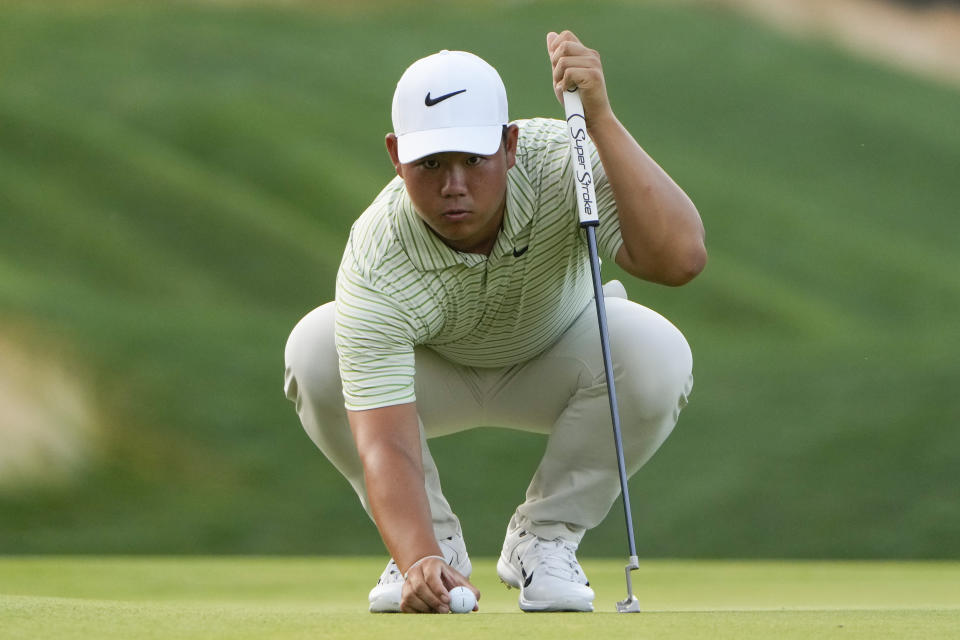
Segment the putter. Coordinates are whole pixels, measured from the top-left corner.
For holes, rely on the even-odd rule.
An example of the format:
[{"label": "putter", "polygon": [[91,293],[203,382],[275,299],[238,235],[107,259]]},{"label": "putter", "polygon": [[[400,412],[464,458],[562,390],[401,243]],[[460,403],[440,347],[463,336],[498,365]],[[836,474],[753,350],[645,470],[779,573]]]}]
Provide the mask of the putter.
[{"label": "putter", "polygon": [[586,231],[604,365],[618,466],[629,548],[629,561],[625,568],[627,598],[616,603],[618,613],[640,612],[639,602],[633,593],[631,571],[640,568],[636,551],[632,517],[616,396],[599,261],[596,242],[595,228],[599,223],[596,200],[593,183],[592,164],[585,143],[587,137],[584,111],[578,89],[563,91],[565,113],[570,137],[576,196],[580,225]]}]

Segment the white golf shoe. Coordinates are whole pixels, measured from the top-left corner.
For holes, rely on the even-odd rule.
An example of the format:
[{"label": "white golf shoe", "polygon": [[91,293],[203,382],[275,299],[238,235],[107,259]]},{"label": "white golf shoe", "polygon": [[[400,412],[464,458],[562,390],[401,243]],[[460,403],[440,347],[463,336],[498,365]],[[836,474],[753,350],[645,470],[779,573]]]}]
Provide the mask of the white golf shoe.
[{"label": "white golf shoe", "polygon": [[[380,577],[377,584],[369,593],[369,611],[375,613],[393,613],[400,612],[400,607],[404,578],[392,557]],[[472,566],[465,547],[465,542],[461,533],[438,541],[446,562],[454,569],[469,579],[472,572]]]},{"label": "white golf shoe", "polygon": [[530,612],[543,611],[593,611],[594,593],[575,555],[577,545],[560,539],[547,540],[518,528],[508,531],[497,566],[498,575],[507,586],[521,589],[519,604],[521,610]]}]

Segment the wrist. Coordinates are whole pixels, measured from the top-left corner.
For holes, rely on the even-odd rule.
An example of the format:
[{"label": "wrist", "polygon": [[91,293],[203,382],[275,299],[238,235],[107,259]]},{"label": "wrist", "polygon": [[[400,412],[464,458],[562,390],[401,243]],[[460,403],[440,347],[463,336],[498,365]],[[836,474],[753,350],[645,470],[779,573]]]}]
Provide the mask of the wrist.
[{"label": "wrist", "polygon": [[587,133],[595,144],[613,135],[620,135],[624,129],[612,110],[607,110],[598,114],[590,113],[586,120]]},{"label": "wrist", "polygon": [[409,565],[403,573],[404,580],[406,580],[409,573],[416,567],[420,565],[424,562],[431,559],[436,559],[442,562],[446,563],[445,558],[441,555],[430,554],[422,557],[418,559]]}]

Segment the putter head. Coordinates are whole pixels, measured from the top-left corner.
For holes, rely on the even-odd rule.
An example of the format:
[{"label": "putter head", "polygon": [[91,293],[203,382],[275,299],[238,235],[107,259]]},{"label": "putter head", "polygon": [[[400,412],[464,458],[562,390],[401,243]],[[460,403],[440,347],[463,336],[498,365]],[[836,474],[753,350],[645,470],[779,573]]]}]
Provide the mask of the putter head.
[{"label": "putter head", "polygon": [[618,601],[616,605],[618,613],[637,613],[641,612],[639,601],[632,593],[624,601]]},{"label": "putter head", "polygon": [[638,600],[633,593],[632,582],[630,572],[639,568],[639,558],[635,555],[631,555],[625,569],[625,575],[627,590],[627,598],[617,602],[617,613],[639,613],[641,610]]}]

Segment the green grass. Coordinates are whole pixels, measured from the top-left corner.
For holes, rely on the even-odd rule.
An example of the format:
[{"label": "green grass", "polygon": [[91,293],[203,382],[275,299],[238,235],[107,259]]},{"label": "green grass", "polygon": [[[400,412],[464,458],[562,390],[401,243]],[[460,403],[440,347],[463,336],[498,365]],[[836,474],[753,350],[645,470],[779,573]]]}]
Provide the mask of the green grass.
[{"label": "green grass", "polygon": [[[247,3],[102,3],[3,3],[0,13],[0,333],[35,358],[60,365],[86,389],[97,419],[99,452],[71,485],[0,487],[0,553],[379,553],[383,547],[346,484],[306,439],[281,391],[283,343],[302,314],[332,297],[335,270],[351,222],[392,173],[383,148],[393,84],[409,61],[440,48],[473,49],[502,70],[514,117],[562,113],[550,89],[543,34],[570,25],[603,54],[612,102],[626,125],[696,201],[706,224],[711,261],[702,277],[678,291],[630,281],[630,296],[664,313],[688,335],[695,355],[696,388],[674,436],[631,484],[642,555],[667,557],[960,558],[958,479],[960,261],[956,169],[960,164],[960,92],[865,63],[816,41],[797,42],[720,9],[614,2],[536,2],[363,4],[355,10]],[[543,438],[484,430],[437,440],[434,449],[447,492],[476,554],[493,554],[542,452]],[[626,546],[617,506],[611,517],[584,540],[583,556],[606,556]]]},{"label": "green grass", "polygon": [[605,638],[881,638],[945,638],[960,625],[960,565],[954,563],[693,562],[687,561],[647,561],[634,575],[636,593],[645,611],[640,615],[616,615],[614,603],[624,595],[623,562],[596,559],[583,563],[597,593],[595,614],[521,614],[516,605],[516,591],[508,591],[496,579],[493,558],[475,562],[475,583],[481,591],[480,613],[467,616],[376,616],[365,612],[366,592],[383,565],[383,558],[0,558],[0,616],[4,621],[4,638],[52,637],[65,638],[336,638],[399,637],[497,638],[506,632],[532,638],[587,635]]}]

